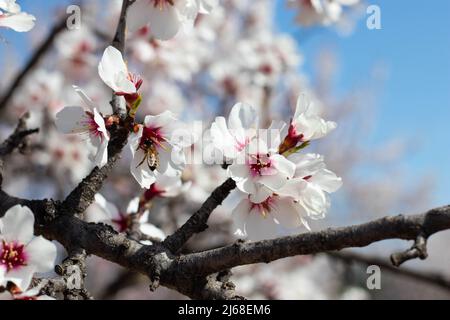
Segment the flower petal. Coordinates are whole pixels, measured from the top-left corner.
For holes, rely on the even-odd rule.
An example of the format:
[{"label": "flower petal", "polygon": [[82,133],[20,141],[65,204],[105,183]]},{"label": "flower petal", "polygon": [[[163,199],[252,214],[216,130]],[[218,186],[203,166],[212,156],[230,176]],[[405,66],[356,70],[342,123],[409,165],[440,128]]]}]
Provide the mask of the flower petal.
[{"label": "flower petal", "polygon": [[2,224],[2,232],[1,236],[6,242],[16,241],[20,243],[25,245],[33,238],[34,228],[34,215],[28,207],[17,205],[9,209],[8,209],[3,218],[1,218]]}]

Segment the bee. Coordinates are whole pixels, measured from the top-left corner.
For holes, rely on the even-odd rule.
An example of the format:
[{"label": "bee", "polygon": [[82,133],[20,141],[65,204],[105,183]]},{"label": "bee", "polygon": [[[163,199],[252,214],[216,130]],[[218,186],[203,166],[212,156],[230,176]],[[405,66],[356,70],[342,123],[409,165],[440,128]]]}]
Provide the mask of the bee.
[{"label": "bee", "polygon": [[150,139],[146,139],[143,143],[139,145],[138,150],[140,149],[144,151],[145,155],[141,162],[136,166],[138,167],[141,165],[146,161],[147,164],[149,168],[153,171],[159,166],[159,155],[154,142]]}]

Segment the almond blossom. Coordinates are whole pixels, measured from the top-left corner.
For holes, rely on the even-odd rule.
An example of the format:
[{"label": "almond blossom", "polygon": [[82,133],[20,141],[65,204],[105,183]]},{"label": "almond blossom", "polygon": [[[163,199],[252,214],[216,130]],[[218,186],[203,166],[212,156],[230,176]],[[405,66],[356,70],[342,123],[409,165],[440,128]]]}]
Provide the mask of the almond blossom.
[{"label": "almond blossom", "polygon": [[284,234],[288,229],[293,230],[305,224],[301,209],[292,197],[283,197],[276,194],[273,194],[260,203],[256,203],[247,198],[242,200],[235,208],[232,213],[234,230],[236,235],[255,241],[274,238]]},{"label": "almond blossom", "polygon": [[326,25],[330,25],[339,21],[341,18],[344,6],[353,6],[359,3],[359,0],[288,0],[291,2],[292,6],[296,7],[300,10],[296,20],[302,25],[307,26],[311,26],[317,24]]},{"label": "almond blossom", "polygon": [[293,178],[295,171],[295,164],[290,161],[283,156],[274,152],[274,151],[267,142],[259,138],[254,138],[250,143],[246,149],[241,152],[237,160],[232,165],[228,167],[228,173],[231,178],[236,181],[239,190],[250,195],[250,200],[256,203],[261,202],[268,198],[270,194],[284,186],[288,179]]},{"label": "almond blossom", "polygon": [[0,293],[0,301],[3,300],[28,300],[26,301],[33,300],[55,300],[55,299],[47,295],[41,294],[41,290],[42,290],[45,284],[45,280],[44,282],[42,282],[38,285],[24,292],[16,287],[15,286],[12,290],[10,289],[11,292]]},{"label": "almond blossom", "polygon": [[54,267],[57,254],[57,249],[55,244],[45,239],[41,236],[34,236],[33,232],[34,228],[34,216],[29,208],[16,205],[8,210],[2,219],[0,219],[0,286],[6,286],[8,282],[13,282],[22,292],[28,288],[35,273],[41,273],[51,271]]},{"label": "almond blossom", "polygon": [[98,110],[98,108],[88,96],[78,87],[74,87],[77,92],[85,103],[86,107],[74,106],[66,107],[56,114],[56,125],[59,131],[66,134],[80,134],[87,135],[90,143],[95,149],[95,155],[93,160],[97,166],[102,167],[108,162],[108,146],[110,135],[106,128],[105,121],[103,117]]},{"label": "almond blossom", "polygon": [[[89,222],[99,222],[109,224],[118,232],[126,232],[130,228],[132,221],[132,214],[139,214],[139,205],[140,201],[139,197],[133,198],[129,203],[125,212],[120,211],[114,204],[108,201],[100,194],[96,194],[94,204],[89,207],[86,213],[86,220]],[[144,234],[150,237],[162,240],[165,238],[164,232],[155,226],[148,222],[149,211],[147,210],[141,214],[138,220],[139,226],[139,230]]]},{"label": "almond blossom", "polygon": [[214,146],[228,159],[235,159],[238,155],[250,142],[256,135],[259,121],[257,111],[251,106],[244,103],[238,103],[232,108],[227,122],[224,117],[217,117],[211,127],[211,136]]},{"label": "almond blossom", "polygon": [[105,50],[98,66],[98,72],[100,77],[106,85],[108,85],[114,92],[117,96],[124,96],[128,103],[133,103],[138,99],[139,95],[137,92],[141,86],[143,82],[141,78],[128,71],[128,67],[124,61],[121,52],[112,46],[108,46]]},{"label": "almond blossom", "polygon": [[19,4],[16,3],[16,0],[0,0],[0,27],[6,27],[18,32],[28,32],[34,27],[36,18],[34,16],[24,12],[21,12],[21,8]]},{"label": "almond blossom", "polygon": [[305,95],[300,95],[298,99],[294,116],[289,125],[284,128],[282,134],[285,138],[279,149],[280,155],[302,144],[307,143],[312,140],[319,139],[325,136],[337,127],[337,123],[330,121],[326,121],[319,116],[319,111],[316,106],[307,99]]},{"label": "almond blossom", "polygon": [[150,29],[154,37],[163,40],[167,40],[174,37],[182,27],[192,27],[199,12],[206,13],[210,11],[215,4],[215,0],[137,0],[130,8],[128,12],[128,25],[131,32],[134,32],[150,23]]},{"label": "almond blossom", "polygon": [[189,182],[183,184],[181,177],[177,176],[169,176],[160,174],[157,172],[155,173],[156,181],[144,193],[142,197],[141,201],[146,203],[153,200],[154,198],[161,197],[168,198],[175,197],[179,195],[190,187],[191,183]]},{"label": "almond blossom", "polygon": [[[149,189],[151,185],[155,182],[157,173],[173,176],[179,175],[184,166],[186,161],[183,148],[193,144],[189,132],[185,132],[181,123],[176,119],[174,114],[169,111],[166,111],[161,114],[154,116],[146,116],[143,125],[138,125],[135,132],[131,135],[129,144],[133,158],[130,164],[130,171],[142,188]],[[175,135],[176,132],[180,133],[180,136]]]},{"label": "almond blossom", "polygon": [[[315,220],[324,218],[330,206],[330,202],[328,194],[335,192],[342,186],[342,179],[334,173],[326,168],[323,156],[316,154],[301,154],[297,153],[289,156],[288,159],[296,165],[295,174],[293,178],[280,190],[280,194],[292,196],[305,211],[307,216]],[[303,187],[300,188],[297,186],[303,182]]]}]

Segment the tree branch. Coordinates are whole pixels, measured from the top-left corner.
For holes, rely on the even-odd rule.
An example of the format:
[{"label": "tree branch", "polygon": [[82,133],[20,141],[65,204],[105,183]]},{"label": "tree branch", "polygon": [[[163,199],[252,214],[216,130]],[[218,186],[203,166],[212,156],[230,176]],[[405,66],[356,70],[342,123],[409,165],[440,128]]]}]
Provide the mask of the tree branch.
[{"label": "tree branch", "polygon": [[440,231],[450,229],[450,206],[437,208],[420,215],[387,217],[364,224],[341,228],[332,228],[319,232],[305,233],[300,235],[250,243],[238,242],[232,245],[207,251],[185,255],[179,258],[176,267],[182,269],[186,269],[193,274],[209,274],[238,266],[263,262],[267,263],[281,258],[299,255],[313,254],[322,252],[338,250],[351,247],[364,247],[381,240],[394,239],[414,240],[420,235],[426,238]]},{"label": "tree branch", "polygon": [[[119,50],[123,55],[125,51],[126,35],[126,28],[127,30],[126,21],[128,9],[136,0],[123,0],[122,5],[121,11],[117,28],[114,38],[112,42],[112,46]],[[120,118],[124,120],[127,116],[127,110],[123,108],[121,102],[124,98],[113,94],[112,98],[111,105],[115,114],[119,115]]]},{"label": "tree branch", "polygon": [[220,186],[216,188],[210,196],[203,204],[200,209],[191,216],[186,223],[182,226],[172,235],[166,238],[163,243],[171,252],[175,253],[182,248],[183,245],[195,234],[206,230],[207,226],[207,222],[213,210],[223,202],[233,189],[235,189],[236,185],[235,181],[230,178]]},{"label": "tree branch", "polygon": [[16,149],[23,149],[26,145],[26,137],[32,134],[39,132],[39,129],[34,129],[28,130],[26,124],[26,120],[30,115],[27,113],[20,118],[17,126],[13,133],[0,145],[0,187],[2,183],[3,158],[8,155],[12,153]]}]

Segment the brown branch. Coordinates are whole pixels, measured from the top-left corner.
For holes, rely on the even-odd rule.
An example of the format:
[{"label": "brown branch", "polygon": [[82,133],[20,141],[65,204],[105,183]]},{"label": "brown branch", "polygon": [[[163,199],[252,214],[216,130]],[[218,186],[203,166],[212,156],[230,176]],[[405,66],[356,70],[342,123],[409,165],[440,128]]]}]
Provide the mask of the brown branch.
[{"label": "brown branch", "polygon": [[434,209],[422,215],[387,217],[364,224],[341,228],[333,228],[318,232],[306,233],[295,236],[285,237],[276,239],[250,243],[239,242],[222,248],[180,256],[175,268],[188,269],[191,274],[209,274],[238,266],[262,262],[269,262],[286,257],[332,251],[352,247],[364,247],[381,240],[394,239],[415,240],[420,234],[426,238],[436,233],[450,228],[450,206]]},{"label": "brown branch", "polygon": [[30,135],[39,132],[39,129],[30,129],[32,130],[27,129],[26,120],[30,115],[27,113],[20,118],[17,126],[13,133],[0,145],[0,186],[2,185],[3,175],[2,177],[3,163],[3,158],[8,155],[12,153],[16,149],[23,150],[26,146],[26,138]]},{"label": "brown branch", "polygon": [[424,282],[432,285],[440,287],[446,290],[450,290],[450,279],[448,279],[442,275],[437,273],[431,273],[421,272],[414,270],[406,268],[399,268],[394,266],[386,260],[378,257],[370,257],[350,252],[329,252],[328,255],[333,258],[349,263],[354,263],[352,262],[360,263],[366,265],[376,265],[392,273],[396,274],[416,280]]},{"label": "brown branch", "polygon": [[[108,163],[102,168],[97,167],[70,193],[62,204],[64,212],[78,216],[84,213],[87,208],[94,200],[95,195],[102,187],[105,180],[115,164],[120,157],[120,153],[126,144],[129,133],[129,128],[131,119],[127,119],[126,111],[122,110],[120,103],[120,97],[114,95],[111,102],[114,113],[121,116],[122,122],[122,126],[110,129],[111,140],[108,146]],[[112,45],[118,49],[122,53],[124,53],[126,38],[126,19],[128,8],[135,0],[123,0],[122,8],[115,36],[113,40]]]},{"label": "brown branch", "polygon": [[86,290],[85,285],[85,279],[87,274],[86,263],[87,254],[83,248],[75,247],[70,250],[69,255],[63,262],[62,264],[55,267],[55,270],[62,278],[64,280],[65,286],[62,291],[61,291],[63,295],[65,300],[91,300],[92,298],[88,291]]},{"label": "brown branch", "polygon": [[[112,46],[119,50],[123,55],[125,51],[126,35],[127,23],[127,15],[128,9],[136,0],[123,0],[122,5],[121,11],[118,24],[114,38],[112,42]],[[123,98],[113,94],[111,105],[113,109],[114,113],[120,116],[120,118],[124,120],[127,116],[127,110],[122,107],[121,102]]]},{"label": "brown branch", "polygon": [[54,41],[58,34],[62,32],[66,26],[66,20],[64,16],[60,21],[55,24],[49,33],[46,38],[36,50],[33,55],[25,66],[12,82],[10,86],[6,89],[3,95],[0,100],[0,110],[6,108],[11,99],[26,77],[34,68],[38,64],[41,59],[51,47]]},{"label": "brown branch", "polygon": [[207,200],[203,204],[200,209],[191,216],[186,223],[182,226],[173,234],[165,239],[163,243],[171,252],[175,253],[182,248],[183,245],[195,234],[206,230],[207,226],[207,222],[213,210],[223,202],[233,189],[235,189],[236,185],[235,181],[230,178],[220,186],[215,189]]},{"label": "brown branch", "polygon": [[450,228],[450,206],[431,210],[421,215],[389,217],[373,221],[365,224],[343,228],[329,229],[319,232],[301,234],[301,235],[251,243],[238,243],[222,248],[179,256],[175,256],[162,244],[147,246],[128,238],[125,234],[119,234],[108,225],[87,223],[76,217],[55,213],[55,203],[49,200],[34,201],[14,198],[0,190],[0,217],[10,207],[19,203],[31,208],[36,218],[36,231],[49,239],[56,239],[69,249],[75,243],[89,254],[93,254],[118,264],[128,269],[148,276],[154,287],[158,284],[174,289],[192,298],[219,298],[223,299],[238,298],[232,289],[214,279],[211,275],[237,266],[262,262],[269,262],[286,257],[338,250],[351,247],[362,247],[378,241],[389,239],[398,239],[411,240],[422,234],[428,237],[436,233]]},{"label": "brown branch", "polygon": [[414,245],[409,249],[403,252],[395,253],[391,255],[391,260],[392,264],[398,267],[405,262],[414,259],[419,258],[424,261],[428,256],[427,249],[427,240],[425,236],[420,233],[415,240]]}]

